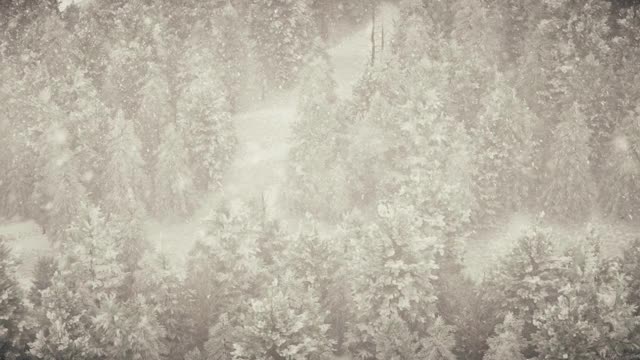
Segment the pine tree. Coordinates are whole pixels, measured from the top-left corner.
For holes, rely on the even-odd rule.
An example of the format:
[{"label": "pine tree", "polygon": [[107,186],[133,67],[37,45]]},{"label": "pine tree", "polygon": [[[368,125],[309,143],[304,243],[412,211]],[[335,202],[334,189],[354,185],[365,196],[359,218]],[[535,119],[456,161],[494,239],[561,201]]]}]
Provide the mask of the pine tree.
[{"label": "pine tree", "polygon": [[[423,235],[419,230],[420,221],[413,209],[407,208],[390,207],[381,205],[379,209],[379,222],[371,224],[360,224],[356,222],[348,232],[350,243],[349,258],[353,299],[354,324],[349,328],[348,345],[352,351],[366,357],[390,354],[400,349],[409,354],[420,347],[418,340],[427,336],[429,325],[435,318],[437,294],[433,283],[437,266],[434,261],[434,255],[438,248],[437,238]],[[386,333],[389,328],[393,329],[392,334]]]},{"label": "pine tree", "polygon": [[499,325],[496,331],[496,335],[488,339],[489,348],[482,360],[526,360],[523,354],[523,352],[526,346],[526,342],[522,336],[523,326],[523,322],[514,317],[510,312],[505,317],[503,323]]},{"label": "pine tree", "polygon": [[[522,336],[528,341],[536,330],[534,323],[534,315],[556,299],[561,288],[567,283],[568,260],[555,257],[552,234],[546,229],[537,226],[530,229],[519,238],[511,251],[502,261],[495,271],[490,276],[486,284],[493,295],[494,301],[501,301],[502,314],[511,313],[524,323]],[[533,355],[531,347],[526,348],[523,355],[529,356]]]},{"label": "pine tree", "polygon": [[38,309],[41,321],[39,330],[34,341],[30,343],[31,353],[36,357],[45,359],[74,358],[98,358],[105,356],[112,358],[142,358],[159,359],[163,349],[161,339],[165,332],[158,322],[154,309],[141,296],[129,299],[120,297],[120,291],[125,280],[125,270],[118,258],[120,250],[118,242],[110,223],[105,220],[98,207],[85,206],[79,216],[66,233],[67,237],[61,247],[60,262],[49,287],[41,291],[41,305]]},{"label": "pine tree", "polygon": [[257,299],[250,300],[246,311],[241,314],[238,326],[235,331],[234,356],[240,358],[299,358],[320,357],[330,354],[332,350],[332,346],[326,334],[329,327],[324,321],[325,314],[323,314],[315,294],[311,291],[307,290],[290,275],[286,275],[280,279],[276,279],[267,289],[265,293]]},{"label": "pine tree", "polygon": [[578,249],[574,249],[569,253],[575,265],[571,282],[560,289],[557,299],[547,307],[537,312],[534,320],[538,329],[533,338],[539,359],[548,359],[567,358],[572,359],[606,357],[620,358],[625,352],[629,354],[635,347],[632,342],[631,334],[638,331],[640,318],[634,314],[637,306],[627,303],[629,289],[627,279],[618,261],[614,260],[605,261],[600,253],[599,239],[592,235],[581,242]]},{"label": "pine tree", "polygon": [[452,327],[445,324],[441,317],[437,317],[428,330],[428,337],[424,340],[422,342],[421,358],[428,360],[456,360],[456,357],[453,352],[455,345],[454,329]]},{"label": "pine tree", "polygon": [[640,210],[638,206],[640,202],[640,125],[638,116],[635,112],[628,115],[623,121],[614,135],[609,146],[608,159],[603,176],[604,180],[600,187],[600,199],[606,214],[626,219],[632,219],[640,215]]},{"label": "pine tree", "polygon": [[69,135],[67,131],[56,123],[52,123],[40,136],[38,147],[39,157],[37,170],[38,178],[34,192],[33,198],[36,203],[40,205],[44,215],[44,225],[51,235],[51,239],[59,240],[66,228],[79,213],[81,204],[88,202],[85,188],[81,182],[77,166],[77,159],[69,144]]},{"label": "pine tree", "polygon": [[42,305],[41,292],[51,286],[53,277],[57,269],[57,262],[51,257],[44,256],[37,260],[33,273],[32,286],[29,295],[29,299],[34,306],[38,307]]},{"label": "pine tree", "polygon": [[144,169],[145,164],[141,154],[141,144],[133,129],[133,123],[125,119],[122,111],[118,111],[113,120],[109,122],[110,130],[108,137],[105,157],[106,162],[104,167],[102,193],[102,206],[107,213],[121,214],[141,214],[144,209],[145,200],[149,197],[145,192],[149,185]]},{"label": "pine tree", "polygon": [[344,280],[349,271],[341,240],[338,236],[329,236],[320,232],[318,223],[311,219],[307,219],[303,223],[299,234],[286,239],[286,244],[290,244],[283,255],[283,267],[289,270],[309,289],[313,290],[317,295],[321,307],[327,314],[326,322],[331,325],[328,334],[335,343],[337,352],[343,350],[342,346],[345,340],[346,330],[351,317],[351,293],[349,287],[349,282]]},{"label": "pine tree", "polygon": [[233,113],[238,110],[241,93],[245,84],[243,79],[248,75],[246,68],[249,64],[246,55],[249,50],[248,45],[248,30],[244,21],[237,9],[231,1],[215,12],[216,19],[214,26],[218,29],[213,39],[213,43],[209,45],[215,50],[216,60],[221,65],[222,73],[220,77],[222,82],[230,109]]},{"label": "pine tree", "polygon": [[165,333],[157,318],[153,307],[149,305],[143,297],[138,297],[125,302],[120,301],[112,295],[101,301],[92,322],[92,326],[97,342],[97,346],[105,358],[118,359],[146,359],[157,360],[164,359],[165,349],[162,339]]},{"label": "pine tree", "polygon": [[577,221],[582,221],[590,216],[595,189],[591,173],[591,168],[589,158],[591,151],[589,144],[591,132],[586,125],[583,114],[575,104],[570,112],[564,114],[564,120],[554,129],[553,138],[549,147],[547,166],[543,194],[543,204],[545,211],[556,218]]},{"label": "pine tree", "polygon": [[269,273],[273,265],[268,267],[262,261],[263,254],[258,253],[261,249],[257,242],[264,235],[260,217],[256,210],[241,204],[227,209],[214,211],[205,222],[206,233],[203,239],[197,242],[191,250],[187,260],[185,286],[186,300],[192,343],[187,349],[192,349],[197,346],[201,351],[209,338],[209,330],[216,325],[225,314],[233,326],[237,325],[238,318],[246,309],[247,304],[245,300],[258,297],[264,287],[269,281]]},{"label": "pine tree", "polygon": [[477,152],[479,162],[475,181],[478,188],[478,195],[480,212],[479,216],[486,220],[498,215],[502,211],[517,211],[523,208],[534,184],[533,179],[533,171],[535,167],[536,144],[533,136],[537,120],[535,116],[517,96],[514,89],[510,87],[502,77],[498,76],[494,89],[483,101],[483,108],[477,126],[473,132],[478,143]]},{"label": "pine tree", "polygon": [[97,357],[104,350],[99,348],[97,340],[94,336],[93,320],[101,303],[116,293],[123,278],[123,271],[117,260],[117,249],[114,239],[110,236],[108,227],[99,209],[91,206],[84,206],[81,212],[65,234],[67,238],[61,244],[61,254],[58,267],[49,287],[41,291],[41,305],[39,309],[41,322],[35,340],[29,344],[31,355],[44,359],[75,358],[90,358]]},{"label": "pine tree", "polygon": [[[184,82],[177,105],[177,118],[180,130],[185,134],[197,186],[201,191],[210,191],[219,188],[223,173],[232,159],[237,143],[235,132],[231,117],[231,107],[229,95],[229,90],[224,78],[228,72],[220,71],[220,67],[224,66],[229,59],[221,59],[215,48],[210,43],[210,35],[219,43],[223,40],[217,38],[223,35],[215,32],[211,35],[203,25],[199,24],[193,30],[190,36],[188,45],[180,63],[182,68],[181,77]],[[210,66],[213,58],[218,66]]]},{"label": "pine tree", "polygon": [[346,210],[346,190],[343,184],[344,178],[342,171],[339,150],[340,142],[344,128],[338,117],[339,106],[335,92],[336,85],[330,60],[322,44],[316,39],[316,43],[300,75],[300,97],[298,103],[299,120],[293,125],[293,143],[290,152],[290,197],[293,207],[302,212],[310,212],[322,218],[335,219]]},{"label": "pine tree", "polygon": [[295,79],[299,71],[311,40],[314,36],[315,31],[311,16],[311,11],[306,1],[282,0],[251,0],[249,20],[251,38],[255,41],[255,50],[264,75],[270,83],[280,88],[288,86]]},{"label": "pine tree", "polygon": [[159,252],[146,252],[140,263],[140,269],[136,272],[135,283],[136,293],[146,297],[148,305],[152,306],[159,322],[165,333],[161,340],[166,350],[165,356],[170,359],[183,357],[192,342],[189,338],[187,314],[183,284],[176,268],[171,262],[169,255]]},{"label": "pine tree", "polygon": [[[158,161],[155,157],[162,146],[166,146],[167,127],[171,126],[170,124],[175,113],[171,106],[171,90],[169,82],[158,65],[149,61],[143,80],[143,84],[137,91],[136,97],[140,99],[139,105],[131,105],[137,110],[132,118],[136,120],[136,133],[140,135],[140,139],[142,143],[142,154],[148,169],[151,169],[154,164]],[[151,170],[147,173],[153,173]]]},{"label": "pine tree", "polygon": [[205,348],[208,360],[229,360],[233,359],[233,350],[234,352],[233,342],[234,330],[231,323],[226,315],[223,315],[213,327],[209,330],[209,339],[205,344]]},{"label": "pine tree", "polygon": [[0,236],[0,354],[7,359],[19,359],[25,350],[22,341],[24,322],[26,318],[26,308],[23,302],[21,288],[18,282],[16,271],[17,264],[10,251],[7,240],[2,236]]},{"label": "pine tree", "polygon": [[181,133],[178,132],[173,124],[168,124],[164,128],[160,146],[158,150],[154,184],[155,208],[156,213],[160,215],[168,215],[181,216],[189,214],[193,209],[195,205],[193,176],[190,168],[186,151]]}]

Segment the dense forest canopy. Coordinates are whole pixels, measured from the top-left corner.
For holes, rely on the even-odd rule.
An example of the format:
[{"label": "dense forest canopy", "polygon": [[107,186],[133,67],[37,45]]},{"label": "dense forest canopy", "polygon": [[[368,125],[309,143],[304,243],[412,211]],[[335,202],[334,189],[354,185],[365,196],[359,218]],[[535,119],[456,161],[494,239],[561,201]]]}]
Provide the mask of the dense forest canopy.
[{"label": "dense forest canopy", "polygon": [[[357,358],[371,360],[637,359],[640,355],[640,242],[638,222],[640,207],[640,2],[628,0],[217,0],[89,0],[60,3],[56,0],[1,0],[0,13],[0,224],[33,220],[45,235],[54,253],[38,260],[30,276],[18,273],[19,258],[11,252],[17,240],[0,232],[0,359],[227,359],[260,360]],[[249,131],[278,140],[286,153],[273,211],[257,181],[263,174],[237,171],[239,159],[250,150],[242,138]],[[529,229],[510,238],[509,249],[487,270],[471,278],[465,265],[479,234],[499,230],[513,213],[536,214]],[[348,96],[339,93],[335,47],[370,29],[358,80]],[[200,231],[191,240],[186,233],[174,242],[193,245],[184,260],[150,238],[147,224],[197,220]],[[247,113],[293,97],[295,119],[278,137],[246,122]],[[240,173],[254,190],[238,200],[231,189]],[[284,123],[285,114],[267,109],[268,122]],[[382,20],[390,8],[396,16],[392,28]]]}]

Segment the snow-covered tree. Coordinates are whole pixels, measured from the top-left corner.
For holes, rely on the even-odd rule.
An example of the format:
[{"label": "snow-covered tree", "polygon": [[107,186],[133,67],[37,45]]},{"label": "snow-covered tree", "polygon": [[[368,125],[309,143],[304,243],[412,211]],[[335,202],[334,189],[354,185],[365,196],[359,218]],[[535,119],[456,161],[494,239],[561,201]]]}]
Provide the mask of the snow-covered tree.
[{"label": "snow-covered tree", "polygon": [[600,188],[600,199],[606,214],[628,219],[634,219],[640,215],[640,118],[636,112],[630,114],[623,120],[618,129],[614,134],[609,146],[608,159],[603,176],[604,180]]},{"label": "snow-covered tree", "polygon": [[140,296],[124,302],[111,295],[101,301],[92,320],[92,330],[97,343],[96,345],[102,356],[111,359],[145,359],[158,360],[163,359],[166,350],[162,340],[165,333],[164,329],[158,319],[154,307],[147,303],[144,297]]},{"label": "snow-covered tree", "polygon": [[[194,172],[196,184],[201,191],[219,189],[222,176],[233,156],[237,141],[231,117],[231,107],[228,87],[223,78],[229,71],[221,71],[220,67],[227,63],[210,43],[210,36],[219,41],[218,37],[223,35],[216,32],[211,34],[203,24],[198,24],[194,28],[190,36],[187,49],[183,55],[180,63],[182,71],[180,75],[184,82],[177,104],[177,119],[179,127],[184,134]],[[212,58],[216,66],[211,65]]]},{"label": "snow-covered tree", "polygon": [[286,274],[282,278],[276,279],[259,298],[250,300],[246,311],[240,315],[239,324],[235,331],[235,337],[233,354],[235,358],[241,359],[254,358],[259,359],[300,358],[321,358],[330,354],[332,350],[332,345],[327,335],[329,326],[325,322],[325,315],[322,311],[316,295],[291,276]]},{"label": "snow-covered tree", "polygon": [[115,294],[123,278],[122,268],[117,261],[117,250],[114,239],[110,237],[109,230],[99,208],[84,206],[77,219],[65,234],[69,237],[61,244],[62,252],[58,269],[54,275],[50,286],[41,292],[41,305],[38,310],[42,315],[43,322],[39,324],[39,330],[34,341],[30,345],[30,352],[38,358],[44,359],[73,358],[92,358],[98,356],[102,350],[96,347],[95,340],[92,336],[92,328],[93,318],[100,303],[110,296]]},{"label": "snow-covered tree", "polygon": [[258,297],[264,285],[270,280],[258,253],[259,249],[258,243],[262,230],[259,216],[248,207],[241,205],[226,210],[214,212],[206,222],[205,227],[207,232],[203,240],[196,242],[187,259],[185,290],[188,296],[185,300],[188,312],[194,345],[201,348],[209,338],[209,329],[219,323],[224,313],[232,324],[236,324],[239,315],[245,311],[245,300]]},{"label": "snow-covered tree", "polygon": [[40,134],[37,147],[39,160],[37,166],[37,181],[33,196],[33,200],[40,205],[43,214],[43,224],[45,228],[51,235],[51,239],[59,240],[66,228],[79,213],[81,205],[87,202],[86,190],[80,180],[80,175],[77,165],[77,156],[70,148],[70,140],[68,131],[56,123],[52,123]]},{"label": "snow-covered tree", "polygon": [[145,164],[141,154],[141,144],[134,130],[133,122],[125,119],[122,111],[118,111],[112,121],[109,122],[110,131],[108,137],[105,158],[105,163],[102,176],[102,206],[107,213],[139,214],[144,211],[149,185],[145,170]]},{"label": "snow-covered tree", "polygon": [[301,85],[298,106],[299,119],[293,126],[293,143],[290,152],[291,165],[289,171],[290,189],[288,193],[294,208],[301,212],[310,212],[324,218],[335,219],[346,210],[348,197],[346,193],[344,167],[340,158],[340,142],[345,128],[339,118],[340,107],[335,94],[336,86],[330,61],[327,54],[319,40],[316,40],[313,53],[309,56],[300,76]]},{"label": "snow-covered tree", "polygon": [[483,360],[526,360],[523,352],[526,346],[526,342],[522,335],[523,327],[523,322],[515,317],[509,312],[505,317],[503,323],[498,326],[496,330],[496,334],[488,340],[489,349],[484,355]]},{"label": "snow-covered tree", "polygon": [[622,354],[638,350],[632,343],[631,334],[639,329],[640,317],[635,315],[636,306],[627,302],[629,289],[627,278],[623,272],[619,262],[615,260],[603,260],[598,239],[592,236],[583,240],[578,248],[571,251],[574,267],[572,275],[573,280],[560,289],[556,300],[535,314],[534,323],[538,329],[532,338],[540,359],[550,359],[565,358],[572,359],[604,357],[623,358]]},{"label": "snow-covered tree", "polygon": [[311,10],[307,1],[285,0],[252,0],[250,6],[249,22],[251,39],[255,42],[255,51],[261,67],[263,74],[270,83],[278,87],[284,87],[290,85],[301,69],[302,62],[315,33]]},{"label": "snow-covered tree", "polygon": [[165,333],[161,340],[166,351],[164,355],[168,358],[182,358],[191,344],[188,329],[188,324],[186,320],[185,296],[183,292],[183,280],[179,275],[168,254],[150,251],[146,253],[140,262],[140,268],[135,275],[135,287],[136,293],[146,297],[148,305],[152,306],[160,325],[164,329]]},{"label": "snow-covered tree", "polygon": [[194,181],[192,172],[189,166],[188,156],[182,134],[176,128],[174,124],[167,124],[164,128],[160,146],[157,155],[154,183],[155,211],[160,215],[168,215],[181,216],[189,214],[193,209],[195,204]]},{"label": "snow-covered tree", "polygon": [[327,334],[335,343],[337,352],[344,350],[342,346],[345,340],[346,331],[351,319],[351,297],[350,282],[345,280],[350,272],[341,237],[336,235],[330,236],[321,232],[318,223],[310,219],[306,219],[303,223],[299,234],[286,239],[288,245],[284,258],[284,267],[289,270],[309,289],[313,290],[317,295],[322,309],[327,313],[326,322],[331,326]]},{"label": "snow-covered tree", "polygon": [[456,357],[453,352],[455,345],[454,329],[450,326],[444,323],[443,319],[438,316],[428,330],[428,336],[423,340],[421,342],[420,358],[428,360],[456,360]]},{"label": "snow-covered tree", "polygon": [[[418,340],[426,336],[428,328],[435,320],[437,294],[433,283],[437,266],[434,260],[434,255],[438,248],[438,242],[436,238],[423,235],[419,231],[421,220],[412,208],[391,208],[381,205],[379,223],[365,224],[355,223],[348,232],[349,248],[348,255],[350,268],[355,320],[349,328],[348,344],[351,351],[365,357],[382,356],[401,350],[412,352],[420,347]],[[393,329],[393,335],[386,333],[387,329]]]},{"label": "snow-covered tree", "polygon": [[25,350],[22,341],[22,337],[25,330],[24,328],[26,312],[26,308],[23,302],[23,293],[17,279],[16,268],[17,264],[16,260],[11,253],[7,240],[2,236],[0,236],[0,354],[7,359],[19,359]]},{"label": "snow-covered tree", "polygon": [[[569,259],[556,257],[554,251],[552,240],[552,235],[548,229],[536,227],[530,229],[519,238],[510,253],[504,258],[499,266],[490,276],[486,285],[491,289],[497,301],[501,301],[503,314],[511,313],[524,322],[523,335],[529,341],[535,329],[534,322],[534,314],[545,307],[556,299],[560,290],[566,282],[566,276]],[[525,355],[529,356],[531,353],[529,348]]]},{"label": "snow-covered tree", "polygon": [[118,242],[113,230],[98,208],[85,205],[78,217],[65,233],[67,237],[60,247],[60,257],[58,269],[52,278],[50,286],[41,291],[41,305],[37,309],[41,321],[35,340],[30,343],[30,353],[39,359],[50,359],[98,358],[105,356],[112,358],[144,358],[159,359],[162,351],[161,341],[164,331],[158,322],[153,308],[141,297],[126,299],[120,298],[120,290],[125,280],[124,268],[118,258],[120,250]]},{"label": "snow-covered tree", "polygon": [[548,149],[548,159],[546,165],[542,199],[545,211],[556,218],[577,221],[582,221],[590,216],[595,194],[595,185],[592,177],[590,159],[591,148],[589,144],[591,133],[585,122],[584,114],[580,110],[576,103],[570,112],[563,114],[564,120],[553,130],[553,138]]},{"label": "snow-covered tree", "polygon": [[483,109],[480,114],[479,120],[473,132],[477,145],[478,168],[475,174],[479,205],[480,217],[490,218],[502,212],[518,211],[523,208],[534,184],[534,177],[536,146],[533,136],[537,120],[535,116],[517,96],[514,89],[507,84],[499,75],[492,91],[483,101]]}]

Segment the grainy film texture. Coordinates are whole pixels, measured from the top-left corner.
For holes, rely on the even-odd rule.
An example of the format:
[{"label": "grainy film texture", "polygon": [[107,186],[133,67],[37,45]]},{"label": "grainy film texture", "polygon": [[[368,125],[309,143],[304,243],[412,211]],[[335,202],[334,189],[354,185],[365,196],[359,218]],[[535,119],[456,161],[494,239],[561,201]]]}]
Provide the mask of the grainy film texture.
[{"label": "grainy film texture", "polygon": [[640,0],[0,0],[0,360],[640,360]]}]

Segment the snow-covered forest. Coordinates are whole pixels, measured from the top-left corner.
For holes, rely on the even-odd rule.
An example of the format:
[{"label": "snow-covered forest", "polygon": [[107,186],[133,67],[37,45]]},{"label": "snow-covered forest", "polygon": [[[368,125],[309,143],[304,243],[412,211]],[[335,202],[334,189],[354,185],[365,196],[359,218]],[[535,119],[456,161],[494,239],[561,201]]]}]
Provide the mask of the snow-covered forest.
[{"label": "snow-covered forest", "polygon": [[640,2],[633,0],[1,0],[0,5],[0,360],[321,360],[344,359],[377,360],[640,360]]}]

